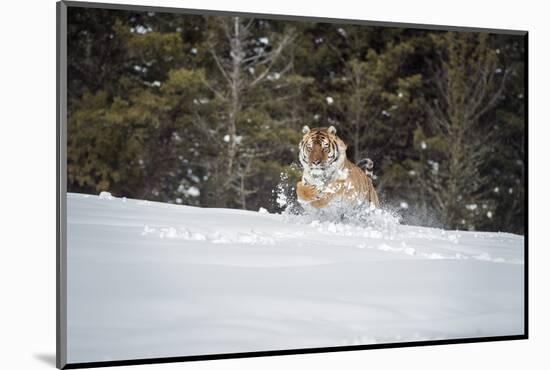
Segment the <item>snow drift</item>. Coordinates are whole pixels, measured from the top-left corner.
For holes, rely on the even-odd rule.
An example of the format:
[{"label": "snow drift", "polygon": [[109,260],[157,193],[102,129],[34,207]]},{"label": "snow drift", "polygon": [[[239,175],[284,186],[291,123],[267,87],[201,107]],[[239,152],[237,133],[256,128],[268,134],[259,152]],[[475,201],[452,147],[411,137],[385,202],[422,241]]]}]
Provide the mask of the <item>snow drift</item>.
[{"label": "snow drift", "polygon": [[347,345],[524,334],[524,272],[523,237],[505,233],[461,232],[400,225],[390,220],[363,226],[313,220],[309,218],[227,209],[210,209],[117,198],[104,193],[99,196],[68,194],[68,363],[305,348]]}]

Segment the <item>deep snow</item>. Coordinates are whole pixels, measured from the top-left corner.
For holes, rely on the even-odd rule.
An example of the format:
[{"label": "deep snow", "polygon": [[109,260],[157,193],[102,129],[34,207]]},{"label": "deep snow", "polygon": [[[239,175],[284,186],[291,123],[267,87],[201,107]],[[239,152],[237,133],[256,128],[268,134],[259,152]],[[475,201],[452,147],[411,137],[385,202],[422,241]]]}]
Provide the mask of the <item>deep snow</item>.
[{"label": "deep snow", "polygon": [[112,197],[105,193],[100,196],[68,194],[68,272],[68,363],[335,346],[345,345],[524,334],[524,274],[523,237],[504,233],[462,232],[400,225],[388,218],[367,227],[313,220],[309,217],[279,215],[229,209],[207,209]]}]

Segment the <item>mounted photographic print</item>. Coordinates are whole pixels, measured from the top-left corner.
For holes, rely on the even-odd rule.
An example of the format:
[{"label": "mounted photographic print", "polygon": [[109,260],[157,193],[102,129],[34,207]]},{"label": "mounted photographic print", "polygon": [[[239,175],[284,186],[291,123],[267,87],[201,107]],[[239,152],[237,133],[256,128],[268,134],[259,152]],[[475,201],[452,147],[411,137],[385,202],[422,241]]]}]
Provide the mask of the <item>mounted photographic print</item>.
[{"label": "mounted photographic print", "polygon": [[70,368],[381,348],[527,338],[527,32],[244,13],[60,1],[58,5],[58,312],[57,367]]}]

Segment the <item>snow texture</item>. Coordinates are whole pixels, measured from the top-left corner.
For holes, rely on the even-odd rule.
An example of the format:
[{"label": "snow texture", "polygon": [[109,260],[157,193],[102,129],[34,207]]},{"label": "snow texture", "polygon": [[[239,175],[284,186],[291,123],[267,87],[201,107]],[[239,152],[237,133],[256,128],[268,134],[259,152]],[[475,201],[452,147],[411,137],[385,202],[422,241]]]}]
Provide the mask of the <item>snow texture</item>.
[{"label": "snow texture", "polygon": [[400,225],[389,218],[365,226],[324,221],[306,217],[227,209],[208,209],[113,197],[106,192],[98,196],[68,194],[68,283],[68,362],[83,362],[352,345],[524,334],[524,272],[523,237],[505,233],[461,232]]}]

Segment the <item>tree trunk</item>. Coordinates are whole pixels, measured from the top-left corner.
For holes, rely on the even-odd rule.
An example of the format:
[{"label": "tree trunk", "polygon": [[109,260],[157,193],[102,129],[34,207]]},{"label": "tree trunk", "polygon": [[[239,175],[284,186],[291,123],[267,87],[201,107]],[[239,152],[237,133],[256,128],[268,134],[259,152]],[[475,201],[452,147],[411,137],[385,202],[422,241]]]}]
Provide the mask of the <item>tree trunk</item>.
[{"label": "tree trunk", "polygon": [[[229,138],[228,143],[227,150],[225,178],[223,184],[224,194],[228,194],[234,174],[234,168],[237,152],[236,133],[237,135],[237,121],[241,108],[240,98],[242,82],[241,81],[241,66],[244,55],[242,48],[242,43],[240,31],[240,21],[238,17],[234,17],[233,32],[231,43],[230,53],[232,62],[232,68],[230,74],[230,100],[228,126],[228,134]],[[224,207],[228,201],[224,199]]]}]

